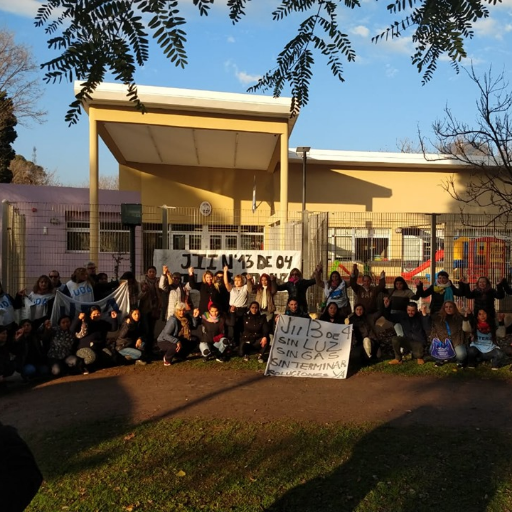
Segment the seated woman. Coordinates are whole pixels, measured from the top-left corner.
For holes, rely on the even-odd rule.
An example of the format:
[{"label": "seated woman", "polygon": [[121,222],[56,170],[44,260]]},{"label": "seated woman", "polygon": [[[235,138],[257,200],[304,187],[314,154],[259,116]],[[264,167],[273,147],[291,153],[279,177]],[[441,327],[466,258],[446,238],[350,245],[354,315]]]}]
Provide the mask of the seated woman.
[{"label": "seated woman", "polygon": [[62,374],[66,371],[72,371],[77,368],[78,358],[74,355],[78,341],[74,333],[70,331],[71,319],[68,315],[64,315],[59,318],[57,328],[53,328],[50,321],[46,320],[40,327],[41,337],[49,346],[47,357],[51,372],[53,376],[58,376]]},{"label": "seated woman", "polygon": [[290,298],[287,302],[286,310],[285,311],[285,315],[290,316],[304,318],[311,318],[309,314],[305,312],[299,307],[299,303],[296,299],[292,298]]},{"label": "seated woman", "polygon": [[177,303],[174,310],[174,315],[169,318],[164,328],[156,340],[160,351],[164,353],[163,360],[164,366],[170,366],[175,360],[184,361],[190,353],[194,351],[197,345],[197,338],[192,334],[192,330],[198,326],[199,322],[199,309],[194,309],[192,318],[186,314],[186,303]]},{"label": "seated woman", "polygon": [[11,346],[13,352],[16,356],[16,369],[21,375],[24,380],[28,380],[35,377],[43,377],[47,376],[49,372],[47,360],[47,346],[44,345],[42,340],[33,332],[31,320],[21,320],[20,327],[16,332],[14,336],[14,340]]},{"label": "seated woman", "polygon": [[338,324],[344,324],[346,318],[340,311],[337,304],[334,302],[330,302],[325,309],[324,313],[319,317],[319,321],[323,321]]},{"label": "seated woman", "polygon": [[123,357],[124,361],[135,361],[135,364],[140,365],[144,365],[147,363],[141,359],[145,343],[145,331],[143,323],[141,320],[141,312],[137,309],[132,309],[127,317],[123,322],[120,328],[118,336],[115,343],[115,350]]},{"label": "seated woman", "polygon": [[112,332],[118,330],[118,320],[116,311],[110,311],[110,316],[106,319],[102,319],[101,308],[95,305],[90,307],[89,314],[81,312],[78,316],[72,323],[71,330],[79,340],[76,354],[81,360],[79,363],[83,370],[83,374],[88,374],[90,370],[90,366],[94,364],[101,366],[110,366],[115,363],[114,354],[107,346],[107,338],[108,332]]},{"label": "seated woman", "polygon": [[244,361],[249,361],[249,355],[255,350],[258,354],[258,363],[264,363],[264,356],[269,352],[269,337],[268,324],[265,316],[261,314],[258,302],[254,301],[249,305],[249,310],[244,316],[244,328],[239,345],[239,355],[244,358]]},{"label": "seated woman", "polygon": [[15,364],[11,357],[10,347],[7,328],[4,326],[0,326],[0,388],[5,385],[4,379],[11,376],[15,371]]},{"label": "seated woman", "polygon": [[219,362],[224,362],[228,359],[226,352],[229,345],[227,337],[225,335],[225,322],[220,313],[218,306],[215,304],[211,304],[208,311],[201,316],[202,339],[199,345],[200,351],[204,358],[205,362],[210,360],[215,359]]},{"label": "seated woman", "polygon": [[430,335],[431,341],[430,353],[435,360],[436,358],[435,366],[439,367],[453,359],[455,359],[459,368],[465,367],[467,357],[466,336],[463,330],[463,317],[460,313],[456,304],[452,301],[446,301],[440,311],[431,315],[427,315],[425,310],[421,311],[429,319],[429,323],[431,327]]},{"label": "seated woman", "polygon": [[356,349],[364,348],[364,353],[360,352],[361,358],[368,360],[379,358],[380,348],[380,344],[378,340],[377,335],[374,329],[373,324],[366,314],[364,306],[361,304],[357,304],[354,308],[354,313],[349,318],[349,322],[353,327],[352,335],[355,342],[352,347]]},{"label": "seated woman", "polygon": [[504,314],[500,313],[498,316],[498,326],[490,321],[488,313],[483,309],[479,309],[477,313],[476,318],[468,316],[467,311],[464,317],[463,326],[464,331],[470,333],[470,344],[467,350],[467,367],[473,370],[476,366],[478,361],[490,361],[492,370],[498,370],[503,364],[506,358],[505,354],[496,344],[496,337],[505,337]]}]

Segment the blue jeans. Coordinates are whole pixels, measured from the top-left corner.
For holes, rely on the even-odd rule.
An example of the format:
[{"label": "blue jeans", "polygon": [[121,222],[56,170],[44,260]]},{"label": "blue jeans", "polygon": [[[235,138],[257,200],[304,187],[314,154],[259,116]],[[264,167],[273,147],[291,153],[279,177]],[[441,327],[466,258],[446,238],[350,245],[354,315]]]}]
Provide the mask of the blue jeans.
[{"label": "blue jeans", "polygon": [[490,351],[485,353],[482,352],[477,348],[471,345],[468,349],[468,365],[474,367],[476,363],[477,359],[485,361],[491,361],[492,368],[499,368],[504,362],[506,358],[505,354],[502,350],[497,347]]},{"label": "blue jeans", "polygon": [[45,365],[41,365],[25,364],[22,368],[20,373],[23,379],[29,379],[35,377],[41,376],[45,376],[49,374],[49,368]]},{"label": "blue jeans", "polygon": [[118,351],[118,353],[124,357],[128,357],[132,359],[133,360],[137,360],[141,358],[142,354],[141,350],[135,349],[137,348],[128,347]]},{"label": "blue jeans", "polygon": [[455,347],[454,346],[456,357],[457,364],[458,363],[464,364],[466,362],[467,356],[467,349],[466,345],[460,345]]}]

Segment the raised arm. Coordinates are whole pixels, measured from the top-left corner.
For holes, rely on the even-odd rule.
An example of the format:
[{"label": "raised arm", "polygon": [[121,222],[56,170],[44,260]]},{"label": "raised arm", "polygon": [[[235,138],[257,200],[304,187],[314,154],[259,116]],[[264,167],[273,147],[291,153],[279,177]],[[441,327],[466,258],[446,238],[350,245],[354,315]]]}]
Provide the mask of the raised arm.
[{"label": "raised arm", "polygon": [[233,285],[229,282],[228,273],[229,268],[226,264],[223,268],[223,273],[224,271],[223,277],[225,286],[228,292],[232,291]]}]

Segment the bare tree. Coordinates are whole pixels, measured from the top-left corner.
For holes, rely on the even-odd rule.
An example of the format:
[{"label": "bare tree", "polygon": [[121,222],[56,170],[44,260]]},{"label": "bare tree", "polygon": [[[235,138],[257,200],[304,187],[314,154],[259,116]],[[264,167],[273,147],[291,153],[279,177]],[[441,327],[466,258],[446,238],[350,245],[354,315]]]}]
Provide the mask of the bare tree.
[{"label": "bare tree", "polygon": [[465,72],[477,88],[479,96],[476,102],[477,115],[473,125],[459,120],[448,106],[444,109],[445,119],[435,121],[432,126],[435,140],[430,140],[420,137],[423,152],[428,161],[433,159],[427,156],[427,146],[429,142],[442,157],[461,165],[463,172],[452,176],[444,182],[443,187],[460,205],[461,212],[466,219],[468,213],[483,213],[491,215],[489,224],[499,219],[505,223],[512,214],[512,126],[510,118],[512,111],[512,94],[503,72],[494,77],[491,67],[482,77],[477,75],[473,67]]},{"label": "bare tree", "polygon": [[[99,190],[119,190],[119,175],[99,175]],[[89,188],[90,184],[88,180],[81,183],[77,186],[81,188]]]},{"label": "bare tree", "polygon": [[[0,92],[4,92],[13,101],[14,112],[19,124],[25,125],[31,121],[42,123],[47,112],[38,108],[37,104],[43,93],[42,83],[37,75],[38,67],[34,61],[30,49],[24,45],[16,43],[13,34],[5,29],[0,29]],[[0,121],[5,112],[0,109]]]}]

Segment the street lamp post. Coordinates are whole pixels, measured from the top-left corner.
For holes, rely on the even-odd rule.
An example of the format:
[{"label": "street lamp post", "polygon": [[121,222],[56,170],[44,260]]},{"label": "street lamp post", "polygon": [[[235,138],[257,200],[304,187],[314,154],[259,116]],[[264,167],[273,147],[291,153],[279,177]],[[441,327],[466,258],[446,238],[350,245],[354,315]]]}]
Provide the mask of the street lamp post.
[{"label": "street lamp post", "polygon": [[302,157],[302,226],[302,267],[301,269],[304,275],[305,265],[307,261],[305,257],[308,246],[307,220],[306,209],[306,193],[307,159],[307,155],[311,148],[305,146],[301,146],[296,148],[296,154]]}]

